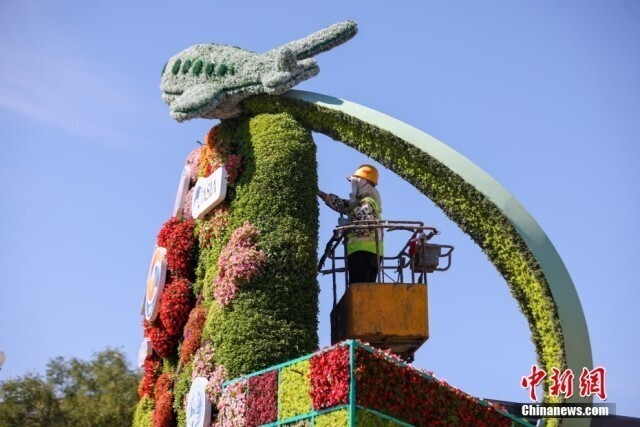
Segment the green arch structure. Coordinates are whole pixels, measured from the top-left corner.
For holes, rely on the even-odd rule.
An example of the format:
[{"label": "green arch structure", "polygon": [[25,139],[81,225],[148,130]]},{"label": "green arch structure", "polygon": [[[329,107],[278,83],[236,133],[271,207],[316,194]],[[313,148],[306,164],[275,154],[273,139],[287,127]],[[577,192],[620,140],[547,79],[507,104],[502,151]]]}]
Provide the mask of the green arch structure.
[{"label": "green arch structure", "polygon": [[[578,378],[584,366],[592,370],[592,352],[585,317],[574,285],[562,260],[547,236],[527,210],[498,182],[467,158],[431,136],[407,124],[372,109],[344,100],[316,93],[293,90],[280,97],[262,95],[245,100],[244,110],[254,114],[263,113],[288,112],[308,128],[342,142],[369,156],[397,174],[433,201],[451,219],[478,244],[505,279],[529,324],[539,364],[548,374],[545,380],[543,402],[563,402],[562,398],[549,395],[551,368],[571,369]],[[590,419],[565,419],[562,426],[590,426]],[[576,392],[567,403],[592,403],[592,397],[582,398]],[[547,425],[559,425],[559,419],[549,419]]]}]

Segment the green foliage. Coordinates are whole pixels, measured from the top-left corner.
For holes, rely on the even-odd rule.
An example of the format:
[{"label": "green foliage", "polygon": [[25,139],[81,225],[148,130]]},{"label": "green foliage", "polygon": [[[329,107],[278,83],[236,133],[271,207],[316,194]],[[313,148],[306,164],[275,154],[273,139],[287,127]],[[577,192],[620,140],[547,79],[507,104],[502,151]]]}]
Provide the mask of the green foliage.
[{"label": "green foliage", "polygon": [[132,427],[152,427],[152,419],[155,402],[147,396],[144,396],[138,403],[135,410],[133,417]]},{"label": "green foliage", "polygon": [[5,381],[0,384],[0,427],[22,426],[29,427],[52,426],[65,426],[64,412],[60,409],[60,403],[54,393],[53,386],[38,376],[30,374],[15,379]]},{"label": "green foliage", "polygon": [[290,423],[284,424],[283,425],[283,426],[290,427],[311,427],[312,424],[310,420],[306,419],[304,420],[302,420]]},{"label": "green foliage", "polygon": [[59,357],[49,360],[45,379],[32,375],[4,382],[0,386],[0,426],[64,426],[71,425],[80,427],[89,426],[129,426],[136,405],[139,376],[129,368],[124,354],[119,350],[107,349],[94,355],[93,359],[87,362],[73,358],[69,360]]},{"label": "green foliage", "polygon": [[163,73],[165,73],[168,62],[166,62],[163,67],[162,69],[161,76],[165,74]]},{"label": "green foliage", "polygon": [[176,370],[177,369],[178,357],[175,355],[171,355],[173,356],[162,359],[162,373],[168,373],[173,374]]},{"label": "green foliage", "polygon": [[60,357],[56,358],[49,362],[47,369],[47,379],[54,387],[55,393],[61,400],[61,407],[67,415],[69,425],[80,426],[106,426],[129,425],[135,406],[137,398],[137,386],[139,378],[128,366],[124,353],[120,350],[108,349],[95,354],[92,360],[88,362],[82,361],[74,358],[67,361]]},{"label": "green foliage", "polygon": [[[213,299],[213,289],[212,287],[213,281],[217,273],[217,263],[221,251],[228,239],[229,235],[227,234],[226,238],[213,240],[210,247],[201,247],[200,250],[198,264],[196,271],[196,281],[194,284],[194,293],[197,297],[203,290],[204,292],[203,297],[206,305],[209,305]],[[231,198],[231,194],[227,194],[227,198]],[[203,220],[197,220],[197,222],[201,222]]]},{"label": "green foliage", "polygon": [[206,270],[199,266],[198,277],[206,287],[215,276],[215,261],[221,248],[232,232],[247,220],[259,229],[258,247],[266,253],[266,264],[263,274],[242,286],[237,297],[227,309],[221,310],[212,303],[203,334],[203,341],[211,339],[214,345],[218,362],[224,365],[231,378],[285,361],[313,351],[317,348],[317,319],[318,289],[316,270],[318,221],[317,186],[317,168],[314,144],[310,133],[287,114],[278,114],[222,121],[219,138],[228,138],[239,145],[239,153],[246,162],[245,168],[236,185],[235,197],[231,200],[228,230],[220,245],[205,255]]},{"label": "green foliage", "polygon": [[[566,368],[566,360],[561,326],[548,284],[539,265],[514,227],[502,211],[477,190],[437,160],[421,150],[392,134],[339,112],[293,99],[262,95],[248,99],[244,103],[245,110],[254,114],[287,112],[300,121],[305,128],[325,134],[348,145],[369,156],[395,172],[433,201],[452,220],[479,245],[504,278],[529,323],[538,358],[538,363],[549,372],[551,367]],[[548,393],[549,383],[545,383],[545,401],[561,402],[562,398],[552,398]]]},{"label": "green foliage", "polygon": [[[214,335],[216,336],[223,335],[224,333],[221,328],[223,324],[224,316],[224,309],[220,306],[214,302],[209,306],[209,309],[202,333],[201,343],[211,339],[212,343]],[[216,360],[216,364],[223,364],[218,360]],[[219,340],[223,340],[220,337]]]},{"label": "green foliage", "polygon": [[356,409],[356,425],[364,427],[392,427],[402,425],[391,420],[387,419],[368,411],[360,409]]},{"label": "green foliage", "polygon": [[315,427],[347,427],[349,424],[349,413],[347,408],[335,411],[324,413],[315,417]]},{"label": "green foliage", "polygon": [[305,360],[286,367],[281,370],[279,378],[279,386],[278,390],[279,398],[279,412],[278,419],[282,420],[285,419],[311,412],[313,408],[310,393],[311,388],[310,377],[310,364],[309,360]]},{"label": "green foliage", "polygon": [[177,376],[173,391],[174,400],[173,403],[173,408],[176,415],[177,413],[177,421],[178,427],[186,427],[186,413],[184,405],[185,398],[188,394],[192,383],[192,367],[191,363],[184,366]]}]

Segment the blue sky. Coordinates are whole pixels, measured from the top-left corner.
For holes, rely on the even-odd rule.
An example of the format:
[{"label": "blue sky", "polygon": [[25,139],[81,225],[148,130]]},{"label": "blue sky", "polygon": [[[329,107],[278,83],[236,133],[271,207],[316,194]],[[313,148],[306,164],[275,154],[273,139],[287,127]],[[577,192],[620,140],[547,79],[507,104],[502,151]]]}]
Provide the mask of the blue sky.
[{"label": "blue sky", "polygon": [[[359,34],[346,44],[319,56],[320,74],[297,88],[344,98],[380,111],[425,131],[463,154],[503,184],[530,212],[552,240],[573,278],[587,318],[595,364],[607,368],[607,391],[619,414],[640,417],[637,401],[639,338],[637,308],[640,296],[637,260],[639,188],[640,86],[640,3],[632,0],[592,1],[469,1],[384,3],[327,1],[314,4],[289,1],[259,2],[46,2],[7,0],[0,7],[0,344],[8,359],[0,372],[0,381],[32,371],[41,373],[49,357],[59,356],[86,358],[107,346],[122,347],[133,364],[142,336],[139,308],[156,234],[171,212],[184,159],[215,121],[195,120],[180,125],[170,118],[159,92],[160,71],[167,58],[195,43],[218,42],[263,52],[342,20],[351,18],[359,24]],[[380,171],[385,219],[420,219],[442,230],[437,242],[455,245],[452,270],[430,277],[430,339],[418,353],[416,363],[475,396],[524,401],[528,396],[518,383],[536,361],[528,327],[506,285],[478,248],[425,197],[388,170]],[[367,158],[342,144],[317,135],[320,188],[346,196],[350,190],[344,178]],[[320,345],[329,343],[330,281],[321,278]],[[323,248],[338,217],[324,205],[321,209],[320,244]]]}]

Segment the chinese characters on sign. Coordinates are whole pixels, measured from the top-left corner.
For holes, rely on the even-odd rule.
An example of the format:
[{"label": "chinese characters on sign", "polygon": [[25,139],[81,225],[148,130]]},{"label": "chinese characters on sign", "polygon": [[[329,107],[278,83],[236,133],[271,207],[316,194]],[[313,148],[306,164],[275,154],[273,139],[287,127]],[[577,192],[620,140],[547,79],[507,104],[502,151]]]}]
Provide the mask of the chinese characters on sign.
[{"label": "chinese characters on sign", "polygon": [[[587,397],[596,395],[604,402],[607,398],[605,381],[606,373],[606,369],[600,366],[590,370],[585,367],[579,377],[580,397]],[[557,396],[564,395],[565,398],[570,398],[574,392],[574,375],[571,369],[567,369],[563,372],[554,367],[550,376],[551,381],[550,392],[551,396]],[[532,401],[537,401],[536,391],[535,389],[548,374],[536,365],[532,365],[531,374],[527,376],[522,377],[521,382],[522,388],[529,389],[529,396]]]}]

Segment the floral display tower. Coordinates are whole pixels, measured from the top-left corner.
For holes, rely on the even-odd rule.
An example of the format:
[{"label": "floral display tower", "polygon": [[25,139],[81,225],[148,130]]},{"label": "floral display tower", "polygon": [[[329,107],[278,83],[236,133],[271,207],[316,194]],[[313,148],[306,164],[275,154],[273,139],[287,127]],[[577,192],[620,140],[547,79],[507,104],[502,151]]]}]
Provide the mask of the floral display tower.
[{"label": "floral display tower", "polygon": [[[144,337],[138,359],[145,373],[139,387],[140,398],[133,422],[133,426],[278,425],[466,425],[508,425],[522,422],[485,403],[444,385],[429,374],[413,369],[360,343],[348,342],[318,353],[317,319],[319,290],[316,274],[318,222],[316,149],[311,132],[321,132],[362,152],[401,176],[431,200],[481,247],[506,281],[529,324],[540,365],[544,370],[592,367],[591,351],[584,317],[575,288],[559,256],[538,224],[507,191],[478,167],[448,147],[416,129],[367,108],[332,97],[289,89],[320,72],[314,56],[350,40],[358,31],[355,23],[347,20],[262,54],[215,44],[193,46],[169,59],[162,70],[162,97],[177,122],[199,117],[221,120],[206,133],[204,144],[188,156],[179,182],[173,214],[161,228],[151,262],[142,309]],[[561,402],[563,398],[550,396],[545,382],[545,402]],[[571,401],[584,403],[589,400],[574,396]]]}]

